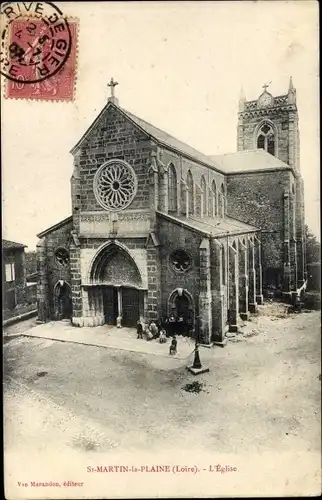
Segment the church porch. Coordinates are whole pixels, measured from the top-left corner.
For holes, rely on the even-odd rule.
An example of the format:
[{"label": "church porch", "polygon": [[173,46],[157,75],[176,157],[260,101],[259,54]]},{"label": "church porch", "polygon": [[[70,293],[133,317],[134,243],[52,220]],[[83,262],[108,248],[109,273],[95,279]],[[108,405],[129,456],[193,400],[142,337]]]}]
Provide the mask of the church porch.
[{"label": "church porch", "polygon": [[[199,265],[198,273],[195,277],[192,267],[190,272],[178,274],[174,277],[168,270],[168,264],[162,268],[166,270],[167,281],[163,281],[163,285],[166,289],[170,280],[177,284],[182,284],[181,288],[176,287],[182,294],[194,298],[190,301],[194,319],[194,327],[192,331],[192,336],[204,345],[225,345],[227,332],[238,332],[240,320],[248,320],[251,313],[257,313],[257,304],[262,302],[261,256],[260,239],[256,236],[260,233],[253,227],[229,218],[220,220],[207,217],[199,218],[195,216],[188,219],[183,217],[162,214],[162,217],[177,226],[174,230],[170,224],[161,226],[167,234],[167,248],[179,243],[183,246],[188,241],[187,230],[190,230],[190,246],[188,251]],[[174,244],[171,239],[172,232],[176,240]],[[164,260],[167,261],[169,255],[165,255]],[[193,246],[199,242],[198,247]],[[168,307],[168,314],[171,312]]]}]

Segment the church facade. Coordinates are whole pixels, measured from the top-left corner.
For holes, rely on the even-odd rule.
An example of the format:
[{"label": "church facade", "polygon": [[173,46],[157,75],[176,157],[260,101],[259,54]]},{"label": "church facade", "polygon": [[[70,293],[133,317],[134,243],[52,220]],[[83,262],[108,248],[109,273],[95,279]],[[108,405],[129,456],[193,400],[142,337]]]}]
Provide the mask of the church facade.
[{"label": "church facade", "polygon": [[162,319],[172,314],[183,317],[190,336],[197,336],[200,342],[224,344],[226,330],[237,331],[240,317],[246,321],[263,301],[263,293],[271,288],[288,298],[305,280],[304,195],[299,163],[299,132],[295,90],[291,80],[287,94],[274,97],[265,89],[256,101],[248,101],[242,96],[239,103],[237,138],[237,153],[208,157],[122,108],[114,95],[114,85],[106,106],[73,149],[74,168],[71,180],[72,215],[38,235],[38,321],[69,318],[75,326],[96,326],[106,324],[134,327],[141,316],[147,321]]}]

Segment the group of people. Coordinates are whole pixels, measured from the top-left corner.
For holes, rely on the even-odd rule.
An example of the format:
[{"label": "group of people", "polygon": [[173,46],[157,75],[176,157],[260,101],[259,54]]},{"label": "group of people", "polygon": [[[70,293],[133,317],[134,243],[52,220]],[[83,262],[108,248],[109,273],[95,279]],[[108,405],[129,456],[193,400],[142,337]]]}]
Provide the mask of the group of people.
[{"label": "group of people", "polygon": [[148,324],[144,322],[144,321],[141,317],[137,324],[137,338],[142,339],[144,338],[148,341],[156,339],[161,343],[166,343],[169,337],[171,337],[171,343],[169,349],[169,354],[174,356],[177,352],[177,343],[176,334],[182,334],[182,330],[176,326],[177,324],[184,323],[183,317],[179,317],[177,321],[174,315],[169,315],[171,316],[164,321],[161,321],[157,326],[156,322],[152,321]]}]

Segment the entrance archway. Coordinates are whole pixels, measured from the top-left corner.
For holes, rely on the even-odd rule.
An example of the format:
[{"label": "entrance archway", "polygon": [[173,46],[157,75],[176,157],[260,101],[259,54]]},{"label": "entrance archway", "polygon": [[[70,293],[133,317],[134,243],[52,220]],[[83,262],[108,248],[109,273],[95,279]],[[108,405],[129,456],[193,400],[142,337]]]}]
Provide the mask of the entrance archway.
[{"label": "entrance archway", "polygon": [[[168,316],[174,315],[176,319],[179,326],[179,330],[178,333],[182,333],[183,335],[192,336],[195,328],[195,306],[193,298],[191,294],[187,290],[180,288],[176,288],[170,295],[168,301]],[[182,325],[180,325],[179,318],[183,318]]]},{"label": "entrance archway", "polygon": [[90,272],[90,282],[93,287],[93,291],[89,291],[89,296],[101,293],[102,299],[102,306],[106,324],[130,327],[136,327],[139,317],[144,314],[144,292],[140,272],[134,260],[124,246],[113,242],[106,245],[99,251],[93,261]]},{"label": "entrance archway", "polygon": [[72,319],[72,306],[71,287],[67,282],[63,280],[59,280],[54,287],[54,316],[55,320]]}]

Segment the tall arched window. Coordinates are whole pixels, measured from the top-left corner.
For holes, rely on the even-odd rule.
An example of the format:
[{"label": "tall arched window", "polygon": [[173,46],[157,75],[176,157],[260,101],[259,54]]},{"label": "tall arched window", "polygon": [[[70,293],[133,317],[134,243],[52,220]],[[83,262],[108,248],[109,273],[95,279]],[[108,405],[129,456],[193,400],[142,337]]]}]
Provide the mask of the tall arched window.
[{"label": "tall arched window", "polygon": [[261,125],[261,126],[258,132],[257,139],[257,148],[259,149],[263,149],[269,153],[273,155],[275,155],[276,140],[275,133],[272,126],[268,123],[266,122]]},{"label": "tall arched window", "polygon": [[203,175],[201,178],[201,217],[206,216],[207,216],[207,191],[206,193],[207,188],[206,181]]},{"label": "tall arched window", "polygon": [[212,216],[215,217],[217,216],[217,189],[216,185],[215,180],[213,180],[212,185]]},{"label": "tall arched window", "polygon": [[187,216],[195,214],[194,213],[194,184],[192,175],[190,171],[190,169],[187,174],[187,183],[186,181],[187,187],[187,194],[188,198],[187,203]]},{"label": "tall arched window", "polygon": [[219,199],[219,215],[222,219],[225,215],[225,191],[224,184],[222,183],[220,188]]},{"label": "tall arched window", "polygon": [[173,212],[177,211],[177,177],[175,167],[171,163],[168,170],[168,211]]}]

